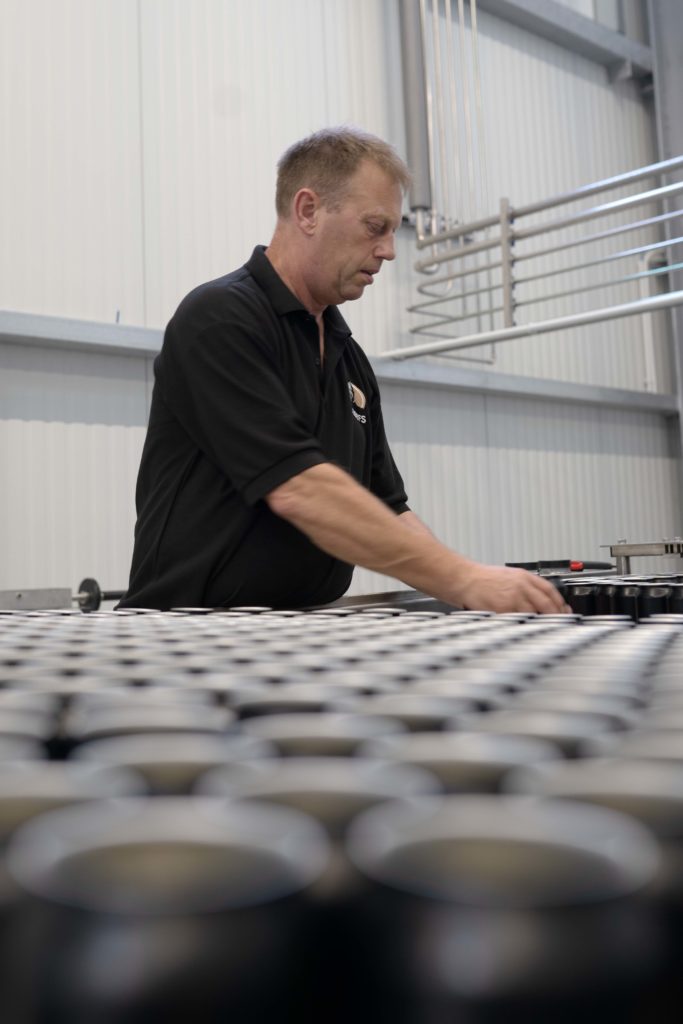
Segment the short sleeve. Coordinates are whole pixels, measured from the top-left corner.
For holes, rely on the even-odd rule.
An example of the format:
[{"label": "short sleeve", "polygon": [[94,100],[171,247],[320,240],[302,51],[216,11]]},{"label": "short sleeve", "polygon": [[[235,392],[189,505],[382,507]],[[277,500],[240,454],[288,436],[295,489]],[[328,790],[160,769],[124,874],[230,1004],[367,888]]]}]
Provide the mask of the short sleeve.
[{"label": "short sleeve", "polygon": [[237,314],[194,333],[174,318],[168,326],[162,351],[156,366],[157,381],[166,404],[196,446],[228,478],[249,504],[254,504],[276,487],[304,470],[327,460],[317,440],[306,428],[292,401],[278,372],[276,361],[247,319]]}]

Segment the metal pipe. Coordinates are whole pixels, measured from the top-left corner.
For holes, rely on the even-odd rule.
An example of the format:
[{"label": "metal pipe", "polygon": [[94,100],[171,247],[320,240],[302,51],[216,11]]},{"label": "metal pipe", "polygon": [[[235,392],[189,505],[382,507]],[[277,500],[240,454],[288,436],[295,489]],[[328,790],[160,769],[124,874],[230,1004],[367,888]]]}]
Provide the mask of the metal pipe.
[{"label": "metal pipe", "polygon": [[581,237],[563,243],[526,253],[516,253],[516,262],[532,259],[611,237],[650,226],[656,223],[666,221],[683,215],[682,209],[612,228],[604,231]]},{"label": "metal pipe", "polygon": [[[658,201],[665,197],[675,195],[683,192],[683,183],[675,183],[671,185],[630,196],[591,208],[575,215],[532,227],[515,231],[515,240],[519,240],[529,237],[550,232],[579,223],[617,211],[650,202]],[[518,211],[514,210],[514,216],[518,218]]]},{"label": "metal pipe", "polygon": [[[435,305],[462,300],[467,297],[475,296],[491,292],[502,288],[502,284],[490,286],[487,284],[486,286],[478,289],[466,291],[460,291],[453,294],[430,298],[428,301],[418,303],[407,308],[407,312],[420,312],[421,310]],[[472,317],[478,314],[473,312]]]},{"label": "metal pipe", "polygon": [[470,106],[470,95],[466,54],[465,36],[466,32],[464,5],[464,0],[458,0],[459,39],[460,47],[461,79],[463,103],[463,111],[465,127],[465,141],[468,188],[468,205],[471,219],[476,210],[475,195],[475,177],[473,155],[473,143],[472,122]]},{"label": "metal pipe", "polygon": [[471,255],[475,253],[491,249],[500,245],[500,237],[495,237],[480,242],[467,244],[457,249],[451,249],[446,252],[416,261],[414,264],[414,269],[420,271],[425,270],[430,267],[441,263]]},{"label": "metal pipe", "polygon": [[[547,200],[513,209],[516,219],[524,216],[592,195],[598,192],[649,177],[656,173],[661,173],[683,166],[683,155],[610,179],[605,180]],[[445,232],[441,232],[418,244],[418,248],[460,237],[498,224],[498,216],[490,216],[468,224],[464,224]],[[528,234],[541,233],[536,229],[531,229]],[[516,238],[524,238],[526,234],[519,233]],[[561,226],[561,222],[553,222]]]},{"label": "metal pipe", "polygon": [[540,274],[517,277],[515,282],[520,284],[576,271],[621,259],[639,255],[646,252],[660,249],[683,243],[683,236],[673,239],[658,242],[610,254],[594,260],[581,263],[574,264],[551,271],[546,271]]},{"label": "metal pipe", "polygon": [[502,305],[500,306],[487,308],[483,311],[478,310],[458,316],[454,316],[440,317],[439,314],[425,314],[437,318],[436,322],[411,328],[409,333],[443,338],[444,336],[428,329],[431,328],[475,318],[481,315],[482,311],[484,314],[493,314],[505,311]]},{"label": "metal pipe", "polygon": [[446,339],[441,342],[410,346],[381,353],[382,357],[398,360],[445,351],[481,346],[495,342],[517,339],[551,332],[570,327],[579,326],[677,306],[683,304],[683,290],[623,305],[604,308],[583,313],[476,334],[457,339]]},{"label": "metal pipe", "polygon": [[[569,226],[618,210],[683,192],[683,184],[676,183],[671,185],[604,204],[570,217],[560,219],[530,228],[515,230],[515,240],[520,240]],[[467,224],[460,225],[417,243],[418,249],[444,241],[455,239],[496,225],[499,221],[499,216],[492,216]],[[525,214],[526,208],[512,208],[516,220]]]},{"label": "metal pipe", "polygon": [[498,260],[481,264],[475,267],[465,269],[437,278],[432,279],[427,283],[422,284],[417,287],[418,292],[422,294],[430,294],[428,289],[442,283],[446,283],[454,279],[468,276],[500,268],[502,265],[502,260]]},{"label": "metal pipe", "polygon": [[[426,128],[428,148],[427,153],[427,160],[429,168],[429,192],[431,201],[429,211],[429,231],[432,236],[437,229],[436,215],[434,198],[436,190],[435,176],[434,172],[435,160],[434,139],[435,135],[434,126],[434,98],[430,80],[425,69],[423,78],[426,101]],[[426,60],[426,0],[419,0],[419,13],[423,60],[423,66]]]},{"label": "metal pipe", "polygon": [[477,131],[479,173],[482,204],[484,209],[488,208],[489,202],[488,171],[487,153],[484,126],[478,39],[477,0],[470,0],[470,18],[475,100],[475,107]]},{"label": "metal pipe", "polygon": [[[456,62],[453,58],[448,63],[449,76],[448,74],[450,105],[453,121],[453,136],[456,141],[452,158],[453,175],[449,177],[448,204],[452,222],[465,221],[463,195],[459,141],[460,137],[460,109],[456,78]],[[454,33],[451,0],[445,0],[446,36],[451,56],[455,53]],[[454,199],[451,193],[451,181],[454,189]]]},{"label": "metal pipe", "polygon": [[[453,148],[450,161],[453,172],[448,179],[448,204],[446,208],[451,214],[446,223],[456,224],[471,220],[474,214],[467,191],[463,186],[464,174],[462,154],[460,121],[462,114],[460,96],[465,73],[462,58],[459,65],[456,59],[456,48],[454,30],[454,21],[451,0],[445,0],[444,7],[446,35],[450,57],[448,61],[449,75],[450,109],[453,122],[449,133],[444,127],[443,147],[452,140]],[[430,273],[436,273],[437,267],[433,266]],[[455,190],[455,202],[452,193],[452,184]],[[459,283],[462,291],[463,283],[462,279]],[[438,4],[437,0],[431,2]]]},{"label": "metal pipe", "polygon": [[618,575],[631,575],[631,565],[629,556],[618,555],[616,558],[616,571]]},{"label": "metal pipe", "polygon": [[683,166],[683,156],[677,156],[639,169],[596,182],[545,200],[523,206],[515,211],[517,217],[521,217],[596,194],[600,192],[635,182],[653,176],[667,173]]},{"label": "metal pipe", "polygon": [[[643,347],[643,352],[645,372],[644,385],[646,391],[657,392],[657,366],[655,352],[655,343],[652,316],[647,315],[642,317]],[[656,260],[661,259],[661,255],[656,252],[650,252],[640,257],[639,264],[646,269],[641,275],[640,286],[640,292],[641,298],[647,298],[652,292],[650,284],[651,276],[651,271]],[[663,268],[668,271],[668,267]]]},{"label": "metal pipe", "polygon": [[415,212],[415,226],[418,240],[425,238],[425,223],[427,215],[425,210],[417,209]]},{"label": "metal pipe", "polygon": [[[482,209],[489,209],[489,184],[486,136],[484,125],[481,83],[481,73],[479,57],[477,6],[477,0],[470,0],[470,19],[476,118],[478,146],[478,161]],[[490,272],[487,272],[486,278],[490,291],[492,287]],[[489,329],[493,329],[493,318],[489,317]],[[491,358],[495,357],[494,351]]]},{"label": "metal pipe", "polygon": [[585,284],[579,287],[554,293],[545,294],[536,298],[518,301],[517,305],[521,307],[578,294],[593,290],[597,290],[613,286],[636,281],[669,271],[683,268],[683,263],[664,267],[660,269],[641,272],[602,282],[596,282],[589,284]]},{"label": "metal pipe", "polygon": [[499,218],[497,215],[484,218],[464,224],[454,226],[446,231],[435,234],[417,243],[417,248],[420,249],[445,241],[456,239],[499,224]]},{"label": "metal pipe", "polygon": [[514,326],[514,310],[515,306],[514,295],[512,240],[513,234],[510,219],[510,206],[508,198],[500,198],[500,237],[502,272],[504,323],[506,327]]},{"label": "metal pipe", "polygon": [[433,204],[430,180],[429,142],[427,132],[427,103],[425,79],[422,25],[418,0],[400,0],[400,26],[407,155],[413,178],[409,193],[409,203],[412,210],[429,210]]},{"label": "metal pipe", "polygon": [[[446,117],[444,107],[443,73],[441,53],[441,35],[439,21],[439,5],[438,0],[432,0],[432,46],[434,57],[435,93],[436,137],[438,141],[439,172],[436,193],[441,198],[436,200],[437,207],[444,202],[447,192],[448,174],[445,147],[445,129]],[[433,166],[437,165],[435,153],[432,160]]]},{"label": "metal pipe", "polygon": [[[414,270],[423,271],[432,266],[476,253],[501,244],[502,240],[499,235],[476,243],[474,243],[420,260],[414,262]],[[556,247],[552,247],[521,256],[515,255],[515,261],[532,258],[547,254],[601,238],[654,222],[664,217],[655,217],[618,229],[575,240]],[[539,275],[531,275],[516,279],[519,283],[572,270],[594,265],[624,256],[637,254],[642,251],[646,251],[644,247],[623,251],[617,254],[594,261],[580,264],[554,271],[547,271]],[[524,237],[532,237],[531,229],[521,232],[511,228],[511,241],[517,241]],[[593,216],[600,216],[605,208],[599,207],[585,213]],[[541,226],[537,229],[533,229],[534,233],[553,229],[560,222],[553,222],[553,227]],[[683,191],[683,182],[669,187],[674,190]],[[660,247],[672,244],[671,241],[660,243],[654,243],[652,247],[656,246]],[[578,219],[585,219],[582,213]],[[681,239],[674,239],[673,242],[677,242]],[[497,223],[501,224],[499,216]],[[667,218],[672,215],[663,215]],[[640,197],[628,197],[635,199]],[[486,269],[482,267],[476,270]]]}]

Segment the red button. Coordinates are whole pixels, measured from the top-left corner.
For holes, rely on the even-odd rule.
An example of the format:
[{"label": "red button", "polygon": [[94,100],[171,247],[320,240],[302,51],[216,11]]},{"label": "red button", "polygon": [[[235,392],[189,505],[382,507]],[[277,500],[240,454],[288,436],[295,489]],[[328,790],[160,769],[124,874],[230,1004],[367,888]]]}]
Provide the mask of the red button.
[{"label": "red button", "polygon": [[569,564],[570,571],[582,571],[584,568],[584,563],[581,561],[570,561],[570,566]]}]

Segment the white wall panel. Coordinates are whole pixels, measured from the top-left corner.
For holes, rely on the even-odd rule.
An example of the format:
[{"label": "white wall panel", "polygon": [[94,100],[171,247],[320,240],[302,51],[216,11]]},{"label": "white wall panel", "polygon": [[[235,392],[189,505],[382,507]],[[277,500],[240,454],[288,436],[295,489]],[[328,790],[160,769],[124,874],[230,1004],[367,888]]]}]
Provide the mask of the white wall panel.
[{"label": "white wall panel", "polygon": [[2,0],[0,7],[0,303],[0,308],[71,316],[114,322],[118,309],[122,323],[142,323],[144,318],[143,288],[139,92],[136,0]]},{"label": "white wall panel", "polygon": [[[325,90],[306,90],[306,83],[321,77],[323,66],[319,47],[311,44],[322,32],[321,6],[308,0],[296,0],[288,5],[261,0],[247,4],[234,0],[199,0],[190,4],[182,0],[150,0],[142,5],[142,38],[145,210],[149,326],[163,326],[184,294],[195,285],[243,264],[255,242],[268,242],[274,223],[273,200],[276,159],[288,142],[325,122]],[[295,25],[300,33],[297,50],[285,44]]]},{"label": "white wall panel", "polygon": [[132,549],[135,480],[146,426],[148,403],[147,367],[144,360],[134,357],[91,355],[4,344],[0,348],[0,482],[0,588],[58,586],[75,588],[84,576],[95,576],[105,588],[118,589],[126,587]]},{"label": "white wall panel", "polygon": [[512,560],[525,560],[536,557],[533,549],[552,552],[539,557],[573,557],[599,559],[609,555],[599,547],[624,538],[657,540],[678,533],[680,518],[678,465],[671,449],[667,422],[656,416],[608,410],[591,411],[578,407],[498,400],[489,403],[490,458],[500,494],[495,506],[501,510],[496,555]]},{"label": "white wall panel", "polygon": [[379,0],[357,0],[322,4],[317,0],[192,0],[143,0],[141,27],[146,267],[149,326],[164,326],[181,297],[193,286],[243,264],[256,242],[268,243],[275,224],[274,199],[276,161],[291,142],[327,124],[352,123],[389,137],[400,134],[400,70],[390,52],[394,45],[398,54],[396,11],[386,21],[386,6]]}]

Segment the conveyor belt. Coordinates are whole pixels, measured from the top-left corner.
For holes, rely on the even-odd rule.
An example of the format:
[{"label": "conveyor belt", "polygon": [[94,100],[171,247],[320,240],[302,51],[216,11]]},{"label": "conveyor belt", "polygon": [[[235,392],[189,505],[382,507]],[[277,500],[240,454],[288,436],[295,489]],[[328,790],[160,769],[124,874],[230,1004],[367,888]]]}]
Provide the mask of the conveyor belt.
[{"label": "conveyor belt", "polygon": [[[126,1022],[179,1020],[423,1022],[465,1020],[478,1024],[579,1019],[674,1024],[682,1015],[680,947],[683,899],[683,619],[637,606],[637,617],[538,616],[454,611],[412,591],[351,599],[311,612],[267,610],[144,612],[17,611],[0,614],[0,824],[6,877],[5,920],[23,921],[0,962],[1,1019]],[[633,587],[652,600],[654,587],[676,593],[680,578],[567,582],[574,607],[588,595],[570,588]]]}]

